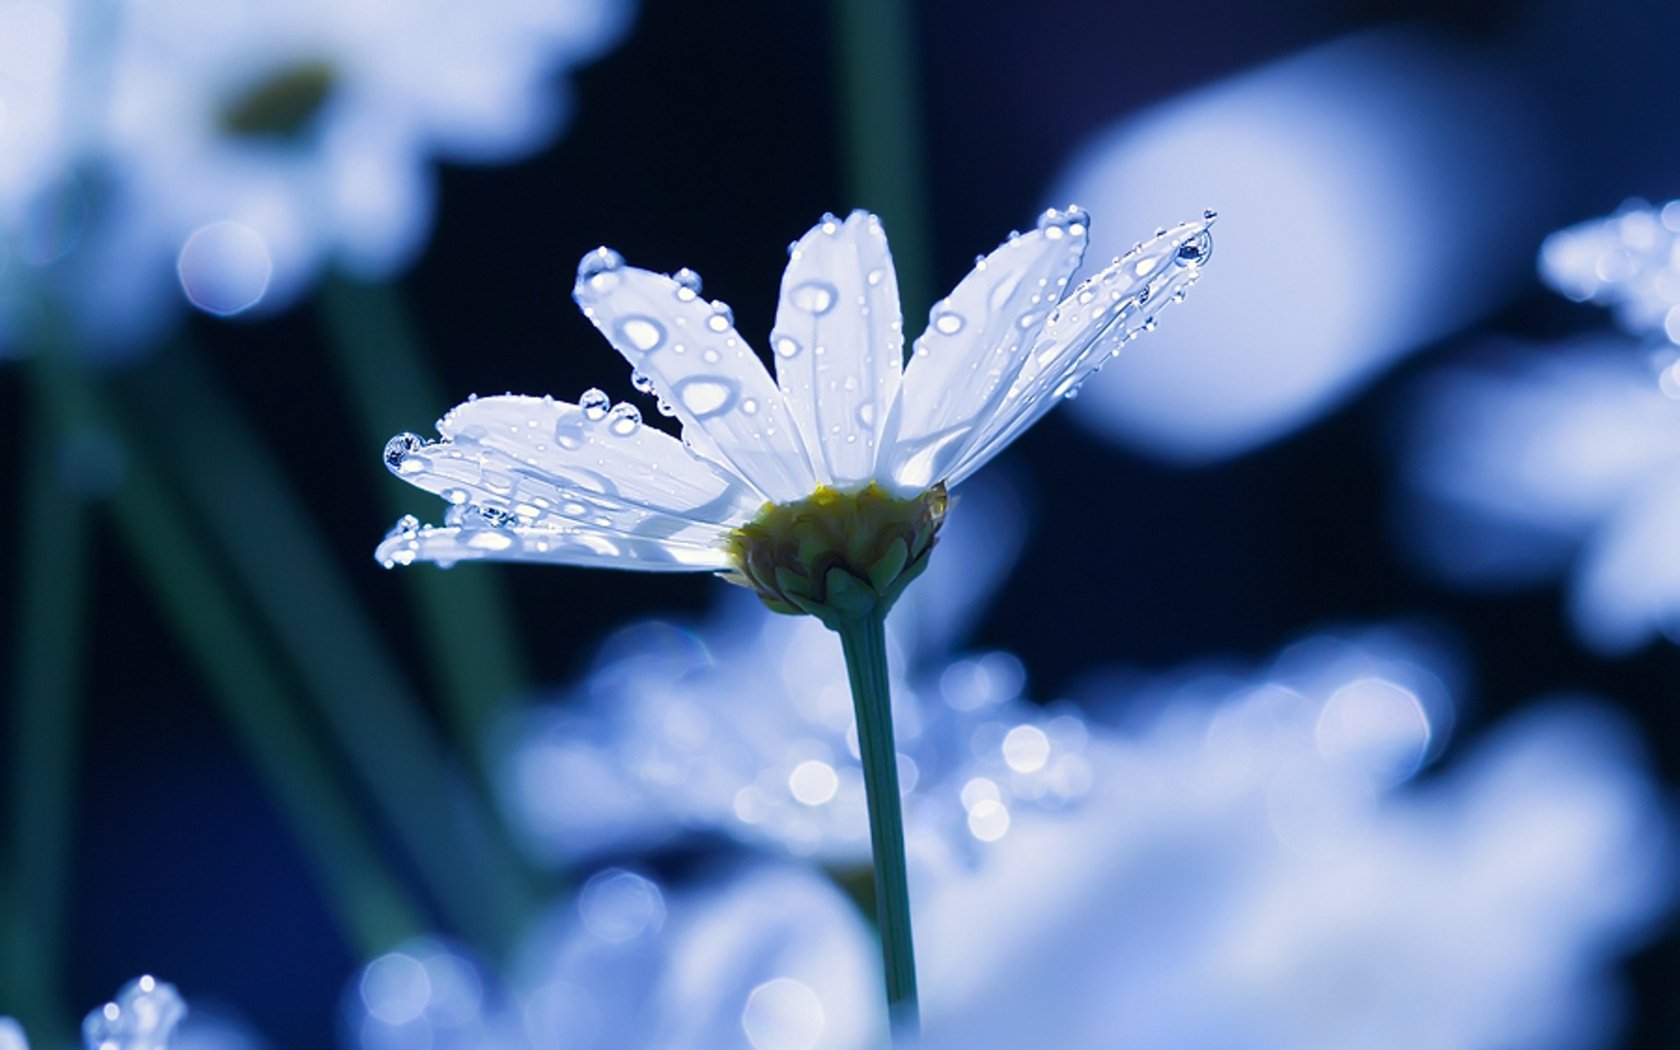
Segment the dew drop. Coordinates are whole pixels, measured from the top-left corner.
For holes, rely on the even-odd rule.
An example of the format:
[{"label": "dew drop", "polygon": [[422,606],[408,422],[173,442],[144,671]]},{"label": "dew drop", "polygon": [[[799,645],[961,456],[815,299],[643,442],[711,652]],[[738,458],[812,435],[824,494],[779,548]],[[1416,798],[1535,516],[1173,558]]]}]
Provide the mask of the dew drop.
[{"label": "dew drop", "polygon": [[784,358],[793,358],[801,352],[801,345],[791,337],[785,336],[776,336],[773,341],[777,354]]},{"label": "dew drop", "polygon": [[755,415],[759,409],[758,402],[754,399],[748,398],[743,401],[741,405],[741,411],[747,415]]},{"label": "dew drop", "polygon": [[710,330],[720,333],[725,332],[730,328],[730,322],[728,318],[721,314],[713,314],[707,321],[707,325]]},{"label": "dew drop", "polygon": [[736,386],[727,380],[703,376],[687,379],[677,387],[675,393],[681,404],[698,420],[720,414],[733,407],[738,393]]},{"label": "dew drop", "polygon": [[483,523],[492,528],[501,528],[511,524],[514,514],[503,508],[491,505],[479,505],[474,508]]},{"label": "dew drop", "polygon": [[702,291],[702,280],[699,274],[690,268],[684,267],[672,275],[673,280],[683,289],[696,295]]},{"label": "dew drop", "polygon": [[632,370],[630,380],[634,389],[643,394],[651,393],[654,388],[654,382],[649,376],[639,370]]},{"label": "dew drop", "polygon": [[656,400],[656,408],[660,415],[667,417],[675,416],[676,412],[675,408],[667,401],[662,396]]},{"label": "dew drop", "polygon": [[933,322],[934,328],[939,332],[946,335],[954,335],[964,327],[965,320],[961,314],[946,309],[934,315]]},{"label": "dew drop", "polygon": [[871,287],[879,286],[883,280],[885,275],[883,269],[877,268],[869,271],[866,277],[867,284]]},{"label": "dew drop", "polygon": [[658,322],[648,316],[632,315],[621,319],[617,325],[619,335],[637,350],[647,352],[657,348],[665,339],[665,330]]},{"label": "dew drop", "polygon": [[716,364],[722,359],[720,354],[715,348],[708,348],[703,352],[702,357],[703,361],[708,364]]},{"label": "dew drop", "polygon": [[598,388],[590,388],[580,396],[579,405],[586,417],[592,421],[599,421],[606,416],[611,405],[610,397],[603,391]]},{"label": "dew drop", "polygon": [[814,280],[804,282],[792,288],[789,293],[789,300],[796,308],[815,316],[823,315],[833,309],[838,299],[838,294],[833,285],[827,282]]},{"label": "dew drop", "polygon": [[1039,322],[1043,318],[1043,313],[1039,311],[1030,311],[1020,316],[1017,322],[1018,326],[1023,330],[1032,330]]},{"label": "dew drop", "polygon": [[395,473],[401,473],[403,460],[406,456],[424,445],[424,440],[411,432],[403,432],[390,439],[383,450],[383,460],[388,469]]},{"label": "dew drop", "polygon": [[866,426],[872,426],[874,422],[875,414],[874,402],[865,402],[857,406],[855,413],[857,420],[862,424]]},{"label": "dew drop", "polygon": [[641,413],[634,405],[627,403],[620,403],[612,408],[609,414],[610,420],[608,426],[609,431],[616,436],[625,437],[634,434],[641,423]]},{"label": "dew drop", "polygon": [[1205,264],[1211,256],[1212,248],[1212,240],[1210,231],[1203,230],[1179,247],[1174,258],[1175,263],[1181,267]]},{"label": "dew drop", "polygon": [[583,256],[578,266],[577,283],[580,288],[585,287],[597,293],[604,293],[615,287],[620,279],[618,272],[625,264],[620,254],[603,246]]}]

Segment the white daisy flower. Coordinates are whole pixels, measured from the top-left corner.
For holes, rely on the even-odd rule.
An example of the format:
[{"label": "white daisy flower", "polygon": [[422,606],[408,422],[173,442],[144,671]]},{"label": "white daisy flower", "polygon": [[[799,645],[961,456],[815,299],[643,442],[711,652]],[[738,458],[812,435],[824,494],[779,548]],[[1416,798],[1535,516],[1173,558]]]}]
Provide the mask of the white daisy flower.
[{"label": "white daisy flower", "polygon": [[632,383],[683,424],[681,440],[642,423],[639,409],[592,389],[573,402],[509,395],[468,400],[439,421],[440,442],[399,434],[385,449],[386,464],[401,478],[446,498],[452,506],[439,528],[404,517],[377,550],[384,565],[483,559],[535,561],[641,570],[726,572],[782,611],[816,612],[846,601],[889,604],[924,565],[946,508],[946,491],[987,462],[1143,330],[1165,303],[1181,299],[1211,252],[1212,213],[1158,233],[1064,295],[1086,247],[1088,216],[1071,208],[1046,212],[1031,231],[1009,237],[936,305],[906,365],[896,282],[885,236],[875,215],[828,216],[791,247],[771,340],[775,378],[735,327],[728,305],[701,297],[699,277],[686,269],[669,276],[627,266],[616,252],[598,248],[581,262],[573,295],[588,316],[633,366]]}]

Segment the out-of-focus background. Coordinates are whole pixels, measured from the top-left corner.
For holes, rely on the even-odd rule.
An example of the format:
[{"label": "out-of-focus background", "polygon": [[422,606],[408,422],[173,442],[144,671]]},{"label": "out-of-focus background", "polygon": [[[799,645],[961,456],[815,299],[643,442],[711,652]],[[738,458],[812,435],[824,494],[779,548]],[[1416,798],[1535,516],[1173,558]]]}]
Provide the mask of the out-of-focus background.
[{"label": "out-of-focus background", "polygon": [[[836,648],[714,579],[532,566],[380,569],[371,551],[400,512],[436,521],[443,507],[386,472],[380,447],[473,394],[634,395],[625,366],[570,302],[575,260],[603,242],[648,269],[694,268],[763,349],[786,248],[826,211],[878,210],[896,250],[909,335],[975,259],[1050,205],[1089,209],[1096,262],[1206,207],[1220,210],[1213,261],[1189,299],[961,492],[943,567],[895,616],[926,993],[933,1045],[1341,1047],[1670,1047],[1680,1038],[1672,790],[1680,769],[1680,472],[1680,266],[1667,251],[1680,227],[1680,91],[1670,74],[1680,8],[1653,2],[933,3],[506,0],[485,4],[0,0],[0,432],[13,508],[0,518],[1,1007],[48,1047],[139,973],[173,981],[216,1046],[866,1046],[876,1018],[860,806]],[[1554,248],[1542,280],[1542,240],[1638,198],[1652,205]]]}]

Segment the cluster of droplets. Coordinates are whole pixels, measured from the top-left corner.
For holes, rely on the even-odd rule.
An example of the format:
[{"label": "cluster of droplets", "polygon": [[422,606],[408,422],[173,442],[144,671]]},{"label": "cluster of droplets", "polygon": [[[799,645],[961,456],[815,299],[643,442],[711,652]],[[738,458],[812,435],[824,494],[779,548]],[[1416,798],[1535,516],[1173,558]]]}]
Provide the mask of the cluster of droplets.
[{"label": "cluster of droplets", "polygon": [[1583,223],[1552,234],[1542,245],[1539,262],[1542,276],[1555,290],[1576,301],[1590,301],[1611,309],[1622,326],[1636,335],[1660,338],[1680,345],[1680,200],[1655,207],[1634,199],[1609,217]]},{"label": "cluster of droplets", "polygon": [[150,976],[143,976],[124,987],[114,1000],[89,1013],[83,1022],[83,1037],[86,1050],[166,1050],[172,1033],[188,1012],[185,1004],[172,985],[160,982]]}]

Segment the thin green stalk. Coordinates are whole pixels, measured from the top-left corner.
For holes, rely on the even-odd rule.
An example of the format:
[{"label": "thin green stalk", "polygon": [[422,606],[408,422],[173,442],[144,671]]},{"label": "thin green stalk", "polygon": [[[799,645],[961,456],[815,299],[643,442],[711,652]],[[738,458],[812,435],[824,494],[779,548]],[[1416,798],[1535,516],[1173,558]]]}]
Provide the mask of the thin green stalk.
[{"label": "thin green stalk", "polygon": [[[535,905],[535,890],[481,793],[452,767],[423,715],[423,708],[334,561],[301,496],[291,488],[263,442],[229,406],[229,397],[190,354],[178,347],[155,358],[135,374],[136,398],[151,429],[167,443],[175,481],[216,539],[288,659],[296,667],[326,728],[366,785],[383,820],[391,827],[450,921],[473,942],[494,953],[508,948]],[[376,571],[370,554],[363,564]]]},{"label": "thin green stalk", "polygon": [[39,407],[31,420],[25,474],[25,518],[19,588],[17,678],[11,756],[11,904],[4,941],[0,1013],[14,1012],[39,1039],[60,1031],[67,1011],[62,984],[65,974],[64,944],[76,798],[75,768],[82,666],[85,661],[86,574],[90,549],[85,504],[62,485],[58,434]]},{"label": "thin green stalk", "polygon": [[854,203],[879,213],[890,237],[904,317],[908,320],[924,318],[932,304],[929,219],[925,185],[920,94],[915,73],[914,20],[916,5],[905,0],[834,0],[836,52],[840,84],[846,183]]},{"label": "thin green stalk", "polygon": [[[337,782],[337,774],[299,719],[268,653],[257,642],[240,606],[205,559],[199,543],[151,467],[136,448],[127,449],[120,480],[108,500],[119,535],[241,743],[257,767],[310,858],[352,946],[363,955],[373,955],[423,930],[420,912],[368,843],[372,841]],[[109,431],[110,415],[87,380],[74,369],[42,353],[30,367],[37,403],[46,406],[64,433],[90,427]]]},{"label": "thin green stalk", "polygon": [[[355,405],[363,447],[354,462],[379,473],[379,486],[393,519],[407,512],[425,513],[437,504],[418,502],[411,486],[391,483],[379,454],[388,438],[401,431],[420,430],[452,403],[432,376],[422,343],[398,289],[390,285],[361,283],[341,276],[326,280],[319,295],[322,315],[343,381]],[[435,679],[441,683],[453,733],[481,761],[485,742],[527,680],[518,642],[519,634],[494,567],[483,566],[470,573],[403,573],[405,584],[415,590],[427,641],[425,652]]]},{"label": "thin green stalk", "polygon": [[913,1040],[919,1030],[919,1013],[902,813],[893,730],[884,623],[886,613],[878,607],[863,616],[839,620],[835,629],[840,635],[853,697],[870,822],[877,922],[881,941],[889,1016],[895,1040]]}]

